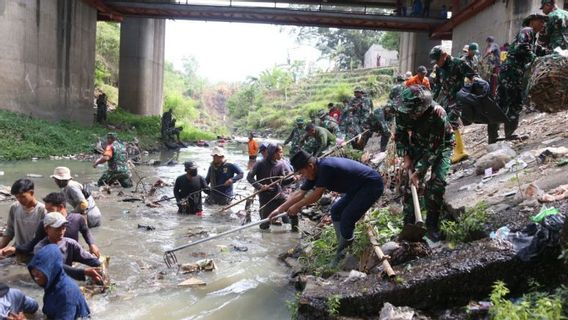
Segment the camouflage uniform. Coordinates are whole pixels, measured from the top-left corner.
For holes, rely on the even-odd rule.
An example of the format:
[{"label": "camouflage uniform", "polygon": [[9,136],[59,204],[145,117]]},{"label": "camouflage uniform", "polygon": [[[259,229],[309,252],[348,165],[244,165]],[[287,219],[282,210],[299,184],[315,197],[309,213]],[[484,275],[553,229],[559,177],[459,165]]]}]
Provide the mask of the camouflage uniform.
[{"label": "camouflage uniform", "polygon": [[127,153],[125,148],[123,144],[116,140],[115,140],[110,147],[112,148],[112,156],[108,162],[108,168],[106,172],[102,175],[98,181],[98,186],[110,185],[117,181],[125,188],[132,187],[133,185],[127,163]]},{"label": "camouflage uniform", "polygon": [[563,9],[557,8],[548,14],[548,19],[546,23],[545,28],[544,45],[552,52],[557,46],[564,50],[568,49],[568,12]]},{"label": "camouflage uniform", "polygon": [[462,60],[476,73],[478,73],[479,69],[479,60],[477,56],[475,54],[472,58],[467,55],[462,58]]},{"label": "camouflage uniform", "polygon": [[372,100],[367,97],[364,96],[360,97],[353,97],[349,104],[349,109],[354,110],[354,114],[357,119],[359,124],[365,123],[370,116],[373,109],[373,105]]},{"label": "camouflage uniform", "polygon": [[[403,90],[401,104],[396,117],[396,132],[395,137],[397,153],[400,157],[409,156],[412,161],[412,166],[420,180],[420,189],[424,184],[424,178],[429,168],[431,168],[431,178],[425,183],[424,192],[426,207],[428,213],[426,223],[429,232],[438,232],[439,216],[443,203],[443,197],[445,192],[446,180],[450,167],[450,159],[454,141],[452,128],[445,115],[440,117],[433,110],[436,104],[432,99],[430,91],[423,87],[412,86]],[[415,222],[412,197],[410,190],[406,190],[404,197],[404,222],[411,225]]]},{"label": "camouflage uniform", "polygon": [[304,148],[305,151],[315,156],[319,156],[325,152],[331,146],[335,145],[336,141],[336,137],[328,130],[319,126],[315,126],[315,135],[312,137],[306,133],[302,141],[311,140],[315,140],[315,150],[311,150],[309,151]]},{"label": "camouflage uniform", "polygon": [[399,76],[399,77],[395,78],[398,83],[393,86],[389,94],[389,98],[385,107],[389,113],[393,114],[395,109],[397,109],[400,102],[400,94],[401,94],[405,87],[403,78]]},{"label": "camouflage uniform", "polygon": [[457,94],[464,85],[464,78],[472,78],[476,73],[465,61],[454,57],[448,56],[443,66],[437,68],[437,80],[439,84],[433,93],[433,99],[438,102],[446,111],[448,115],[448,119],[454,129],[459,128],[461,111],[456,105],[456,100]]},{"label": "camouflage uniform", "polygon": [[[532,63],[536,57],[535,51],[536,34],[532,28],[528,27],[524,27],[517,35],[514,41],[509,48],[507,58],[501,67],[501,71],[499,77],[496,100],[498,104],[504,111],[509,119],[509,123],[505,123],[505,135],[506,139],[511,137],[518,126],[519,118],[523,105],[523,94],[524,90],[523,81],[528,64]],[[495,143],[498,137],[499,124],[488,125],[488,137],[489,143]]]},{"label": "camouflage uniform", "polygon": [[345,136],[345,140],[348,140],[355,136],[361,132],[362,132],[361,124],[355,112],[349,109],[341,114],[342,116],[340,130]]},{"label": "camouflage uniform", "polygon": [[288,137],[284,142],[283,144],[286,145],[291,142],[289,153],[290,157],[291,156],[298,152],[301,148],[300,142],[304,134],[305,129],[304,128],[304,124],[303,119],[300,118],[296,119],[296,125]]},{"label": "camouflage uniform", "polygon": [[381,137],[380,151],[382,152],[386,151],[386,148],[391,134],[389,129],[389,125],[386,119],[385,114],[385,110],[382,108],[376,108],[372,114],[369,118],[367,123],[371,132],[380,133]]},{"label": "camouflage uniform", "polygon": [[334,134],[338,131],[339,127],[337,123],[334,118],[332,118],[329,114],[325,113],[322,118],[321,116],[322,123],[322,127],[326,128],[328,130],[332,133]]}]

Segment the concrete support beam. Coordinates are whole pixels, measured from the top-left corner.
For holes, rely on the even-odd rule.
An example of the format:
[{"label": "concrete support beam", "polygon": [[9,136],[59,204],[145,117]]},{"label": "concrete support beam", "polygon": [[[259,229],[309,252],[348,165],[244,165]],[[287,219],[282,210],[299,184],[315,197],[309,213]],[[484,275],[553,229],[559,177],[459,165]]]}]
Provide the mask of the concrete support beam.
[{"label": "concrete support beam", "polygon": [[97,13],[95,9],[81,1],[71,0],[44,0],[40,1],[18,0],[0,0],[0,42],[2,46],[0,57],[0,108],[50,120],[73,120],[91,124],[93,120],[93,105],[96,25]]},{"label": "concrete support beam", "polygon": [[119,106],[132,113],[142,115],[159,115],[162,109],[163,95],[163,81],[165,38],[165,19],[152,19],[125,17],[121,26],[119,75]]},{"label": "concrete support beam", "polygon": [[430,61],[428,56],[431,48],[442,43],[440,40],[431,40],[427,33],[416,33],[406,32],[401,34],[399,49],[399,69],[401,73],[404,73],[411,70],[414,75],[418,66],[423,65],[430,69],[431,69]]}]

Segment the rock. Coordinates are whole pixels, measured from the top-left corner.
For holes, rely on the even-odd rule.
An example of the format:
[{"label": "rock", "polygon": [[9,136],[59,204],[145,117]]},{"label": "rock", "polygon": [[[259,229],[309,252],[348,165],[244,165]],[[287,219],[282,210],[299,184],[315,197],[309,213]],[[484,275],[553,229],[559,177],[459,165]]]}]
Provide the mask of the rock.
[{"label": "rock", "polygon": [[345,282],[349,281],[352,282],[362,279],[365,279],[367,276],[367,274],[356,270],[351,270],[348,276],[344,281]]},{"label": "rock", "polygon": [[359,261],[358,258],[353,255],[350,254],[345,257],[345,259],[341,262],[340,266],[342,270],[351,270],[358,269],[359,265]]},{"label": "rock", "polygon": [[532,183],[529,184],[521,186],[521,190],[520,191],[516,193],[515,198],[517,200],[524,201],[528,200],[539,199],[544,193],[536,184]]},{"label": "rock", "polygon": [[178,284],[178,286],[184,286],[193,287],[206,286],[206,284],[203,280],[193,277],[192,277]]},{"label": "rock", "polygon": [[396,307],[391,304],[387,302],[383,306],[380,313],[379,318],[381,320],[412,320],[415,313],[413,309],[408,307]]},{"label": "rock", "polygon": [[329,196],[324,196],[319,200],[319,204],[322,206],[327,206],[331,204],[332,202],[332,198]]},{"label": "rock", "polygon": [[[484,174],[486,169],[491,168],[493,172],[497,172],[498,170],[502,168],[511,160],[516,156],[516,152],[512,149],[506,144],[502,144],[503,148],[493,151],[483,156],[477,160],[476,165],[476,174],[480,175]],[[489,144],[488,148],[489,150],[489,146],[494,146]]]},{"label": "rock", "polygon": [[391,241],[386,243],[381,246],[381,249],[384,255],[390,255],[396,250],[399,248],[400,248],[400,246],[397,242]]},{"label": "rock", "polygon": [[212,271],[216,269],[216,266],[213,260],[209,259],[203,259],[193,263],[183,264],[179,267],[183,274],[187,273],[191,273],[201,271]]}]

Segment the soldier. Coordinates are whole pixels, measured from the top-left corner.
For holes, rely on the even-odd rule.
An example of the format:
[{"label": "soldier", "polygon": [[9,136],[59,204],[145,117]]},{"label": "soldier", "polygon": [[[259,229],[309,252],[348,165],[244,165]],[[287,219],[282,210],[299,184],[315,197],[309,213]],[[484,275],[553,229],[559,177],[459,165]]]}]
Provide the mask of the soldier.
[{"label": "soldier", "polygon": [[351,138],[357,135],[361,132],[361,123],[355,108],[348,107],[347,109],[343,111],[341,120],[340,131],[345,137],[346,140]]},{"label": "soldier", "polygon": [[360,87],[356,87],[354,90],[354,96],[351,100],[349,104],[352,111],[353,109],[355,115],[359,121],[359,123],[365,123],[370,114],[373,110],[373,105],[372,100],[365,96],[365,91]]},{"label": "soldier", "polygon": [[[447,176],[450,168],[450,159],[453,143],[453,129],[444,114],[439,112],[439,108],[432,98],[432,94],[426,87],[415,85],[403,90],[401,98],[401,104],[398,110],[396,121],[396,134],[395,134],[397,154],[404,158],[403,168],[411,173],[410,182],[419,188],[423,185],[425,176],[429,168],[431,168],[431,177],[425,184],[425,193],[426,207],[428,212],[426,223],[429,238],[433,241],[440,241],[439,224],[439,216],[442,208]],[[411,193],[406,190],[404,197],[404,224],[413,224],[415,220]]]},{"label": "soldier", "polygon": [[107,120],[107,109],[108,111],[107,102],[107,97],[105,93],[101,93],[98,97],[96,101],[97,109],[96,117],[97,123],[102,124],[106,124]]},{"label": "soldier", "polygon": [[376,108],[372,114],[369,118],[367,124],[371,132],[379,133],[381,136],[380,151],[385,152],[389,140],[391,135],[388,122],[387,122],[385,114],[385,108]]},{"label": "soldier", "polygon": [[[527,65],[531,64],[537,56],[535,53],[537,44],[536,43],[538,32],[542,31],[547,17],[539,14],[533,14],[524,19],[522,28],[509,48],[507,57],[502,66],[499,76],[499,82],[497,98],[497,103],[505,112],[509,120],[504,124],[505,130],[505,139],[510,140],[518,138],[513,132],[517,129],[519,122],[519,117],[522,110],[523,102],[523,91],[524,93],[523,79],[527,70]],[[499,124],[488,124],[488,144],[495,143],[498,139]]]},{"label": "soldier", "polygon": [[331,117],[329,113],[327,113],[323,110],[318,111],[318,115],[320,118],[322,126],[334,134],[337,132],[339,127],[337,123],[334,118]]},{"label": "soldier", "polygon": [[316,143],[316,147],[311,154],[315,156],[319,156],[324,153],[325,150],[334,145],[336,141],[336,137],[328,130],[322,127],[316,126],[310,123],[306,128],[306,134],[303,139],[304,141],[310,137],[314,137]]},{"label": "soldier", "polygon": [[479,71],[479,60],[478,58],[479,46],[477,43],[473,42],[472,43],[468,45],[468,49],[467,54],[462,58],[477,74]]},{"label": "soldier", "polygon": [[433,98],[447,111],[448,119],[454,130],[456,142],[452,158],[452,163],[457,163],[470,157],[465,150],[459,127],[461,124],[460,116],[462,112],[456,104],[456,100],[457,94],[464,85],[464,79],[467,78],[471,80],[476,74],[472,68],[461,59],[453,57],[443,50],[441,46],[436,46],[430,50],[429,56],[433,64],[438,66],[437,73],[438,71],[437,80],[439,84],[433,94]]},{"label": "soldier", "polygon": [[398,104],[400,100],[400,95],[404,89],[405,87],[405,80],[403,76],[401,75],[397,75],[394,80],[395,80],[395,83],[391,89],[391,90],[389,94],[389,98],[385,107],[387,110],[389,114],[394,114],[394,110],[396,110],[398,106]]},{"label": "soldier", "polygon": [[556,0],[541,0],[541,9],[544,14],[548,16],[548,19],[546,23],[545,31],[544,44],[552,52],[557,46],[564,50],[568,49],[568,12],[556,6]]},{"label": "soldier", "polygon": [[107,145],[103,154],[92,166],[96,168],[100,164],[108,162],[108,168],[98,181],[98,186],[111,185],[115,182],[118,181],[123,188],[128,188],[133,186],[127,162],[127,153],[123,144],[117,140],[117,134],[113,132],[109,132],[107,135]]},{"label": "soldier", "polygon": [[498,77],[500,72],[500,66],[501,62],[500,55],[500,49],[499,45],[495,42],[495,38],[493,36],[489,36],[486,40],[487,47],[483,58],[484,63],[486,71],[481,77],[486,78],[490,85],[491,97],[495,97]]},{"label": "soldier", "polygon": [[291,142],[291,144],[289,152],[289,156],[293,155],[299,151],[301,147],[300,142],[304,134],[304,120],[301,118],[297,118],[296,121],[296,125],[292,130],[292,131],[288,137],[283,144],[286,145]]}]

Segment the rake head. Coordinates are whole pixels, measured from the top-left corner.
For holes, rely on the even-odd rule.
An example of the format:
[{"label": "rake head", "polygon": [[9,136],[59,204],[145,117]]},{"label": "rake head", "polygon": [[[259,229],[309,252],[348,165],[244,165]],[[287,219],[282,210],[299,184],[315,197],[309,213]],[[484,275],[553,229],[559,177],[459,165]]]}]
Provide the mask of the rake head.
[{"label": "rake head", "polygon": [[177,258],[174,252],[172,251],[166,251],[164,254],[164,261],[167,267],[170,268],[177,265],[178,263]]}]

